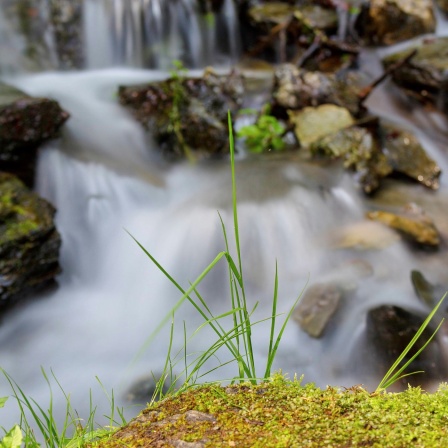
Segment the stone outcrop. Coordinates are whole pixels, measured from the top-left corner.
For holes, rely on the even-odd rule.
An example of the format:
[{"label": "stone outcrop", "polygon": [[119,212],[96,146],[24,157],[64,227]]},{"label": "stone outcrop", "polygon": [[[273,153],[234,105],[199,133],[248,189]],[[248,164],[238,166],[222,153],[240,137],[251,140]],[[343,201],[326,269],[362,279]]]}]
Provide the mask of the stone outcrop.
[{"label": "stone outcrop", "polygon": [[54,282],[54,278],[60,271],[58,259],[61,240],[53,221],[55,210],[53,206],[26,188],[24,184],[13,175],[0,172],[0,309],[3,309],[28,293],[33,292]]},{"label": "stone outcrop", "polygon": [[[366,333],[370,356],[374,357],[376,366],[383,370],[382,374],[385,374],[387,370],[403,351],[412,339],[422,324],[425,318],[397,306],[385,305],[369,310],[367,317]],[[446,368],[444,364],[442,350],[437,340],[433,340],[405,371],[404,374],[417,371],[423,371],[428,378],[443,380]],[[406,362],[415,354],[432,335],[431,328],[427,327],[420,338],[402,361]],[[407,384],[421,384],[423,374],[409,376],[403,379],[403,387]]]},{"label": "stone outcrop", "polygon": [[121,104],[129,108],[134,115],[155,138],[164,154],[170,157],[190,157],[215,155],[229,152],[227,115],[228,111],[235,112],[242,105],[242,95],[244,90],[243,79],[237,72],[232,72],[228,75],[218,75],[213,70],[207,69],[202,78],[192,78],[176,75],[165,81],[139,86],[120,87],[119,94]]},{"label": "stone outcrop", "polygon": [[448,87],[446,74],[448,69],[448,37],[439,37],[437,38],[427,39],[420,44],[406,50],[395,53],[384,58],[383,63],[386,69],[400,61],[405,59],[411,52],[416,50],[416,54],[407,63],[402,65],[392,73],[392,79],[409,97],[417,100],[425,105],[437,107],[446,113],[448,110]]},{"label": "stone outcrop", "polygon": [[364,6],[358,19],[357,28],[361,36],[368,42],[372,44],[387,45],[391,45],[417,36],[423,34],[434,32],[436,25],[432,1],[428,0],[370,0]]},{"label": "stone outcrop", "polygon": [[367,217],[372,220],[380,222],[396,230],[408,240],[413,243],[420,246],[432,248],[437,248],[440,243],[440,236],[438,231],[431,218],[426,215],[421,209],[414,204],[409,204],[402,213],[398,214],[385,211],[375,211],[367,213]]},{"label": "stone outcrop", "polygon": [[44,98],[34,98],[8,85],[0,83],[0,170],[16,174],[29,186],[33,185],[35,164],[38,147],[44,142],[57,136],[61,126],[68,119],[69,114],[62,109],[56,101]]}]

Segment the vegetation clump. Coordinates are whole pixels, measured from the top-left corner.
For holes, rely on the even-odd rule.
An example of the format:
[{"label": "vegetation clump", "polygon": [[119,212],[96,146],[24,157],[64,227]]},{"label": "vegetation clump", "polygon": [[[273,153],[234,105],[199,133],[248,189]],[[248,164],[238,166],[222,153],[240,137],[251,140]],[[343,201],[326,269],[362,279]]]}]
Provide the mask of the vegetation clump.
[{"label": "vegetation clump", "polygon": [[302,385],[300,380],[288,380],[276,373],[270,380],[256,385],[246,383],[224,387],[216,385],[195,387],[180,395],[168,398],[147,408],[136,420],[110,437],[101,440],[90,446],[105,448],[129,446],[151,446],[155,447],[174,446],[216,447],[225,446],[250,447],[285,447],[289,446],[316,447],[330,446],[337,447],[356,446],[403,447],[448,446],[448,386],[444,383],[435,394],[427,394],[419,388],[412,388],[400,393],[369,393],[359,385],[343,391],[329,386],[324,391],[312,384]]}]

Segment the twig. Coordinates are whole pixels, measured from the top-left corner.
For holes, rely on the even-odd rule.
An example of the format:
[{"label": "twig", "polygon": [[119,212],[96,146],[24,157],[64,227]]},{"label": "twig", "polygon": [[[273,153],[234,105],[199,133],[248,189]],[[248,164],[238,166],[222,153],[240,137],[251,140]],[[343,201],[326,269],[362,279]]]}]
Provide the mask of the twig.
[{"label": "twig", "polygon": [[371,84],[363,89],[361,91],[358,95],[359,97],[359,104],[361,105],[365,102],[372,92],[374,88],[384,81],[387,77],[397,70],[403,66],[407,64],[413,59],[419,50],[415,49],[403,59],[388,67],[382,75],[376,80]]}]

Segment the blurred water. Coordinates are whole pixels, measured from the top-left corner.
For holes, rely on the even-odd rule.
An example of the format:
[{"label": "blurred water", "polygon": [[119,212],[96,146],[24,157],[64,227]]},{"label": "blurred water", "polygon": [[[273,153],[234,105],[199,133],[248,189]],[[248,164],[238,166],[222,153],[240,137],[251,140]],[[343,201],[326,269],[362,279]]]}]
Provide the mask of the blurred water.
[{"label": "blurred water", "polygon": [[[114,388],[119,406],[128,404],[125,399],[129,387],[152,370],[157,374],[165,363],[169,328],[165,328],[139,359],[134,359],[148,337],[179,298],[179,293],[154,267],[126,231],[135,236],[185,288],[225,248],[218,211],[232,234],[230,167],[227,160],[167,165],[160,159],[152,141],[116,100],[116,86],[166,78],[166,72],[133,68],[18,76],[4,79],[32,95],[56,98],[71,115],[60,140],[49,143],[40,153],[36,190],[57,207],[56,224],[62,236],[61,262],[63,271],[58,279],[59,288],[12,310],[0,325],[0,365],[32,397],[45,408],[50,392],[40,369],[52,370],[82,418],[89,413],[89,389],[93,390],[98,417],[108,413],[108,403],[95,377],[99,378],[106,391]],[[446,247],[436,254],[414,252],[390,231],[363,218],[368,206],[352,177],[336,165],[324,167],[304,162],[299,154],[255,156],[240,154],[236,165],[241,238],[246,288],[251,306],[260,301],[254,320],[270,315],[276,259],[279,267],[279,311],[286,311],[306,285],[335,279],[358,284],[357,292],[345,300],[321,339],[310,338],[292,321],[284,334],[276,365],[291,376],[305,374],[305,381],[346,386],[361,383],[373,388],[379,372],[366,372],[358,367],[370,356],[356,345],[364,333],[366,310],[382,304],[394,304],[421,311],[408,276],[412,268],[430,272],[433,283],[446,281]],[[91,68],[118,65],[146,66],[154,60],[140,51],[147,45],[140,8],[145,6],[145,20],[166,23],[160,18],[168,4],[160,1],[112,2],[86,0],[86,34],[96,44],[89,46],[88,63]],[[367,103],[371,110],[416,131],[428,152],[447,170],[445,118],[405,106],[387,84],[374,92]],[[446,180],[442,174],[441,191],[431,193],[411,184],[395,185],[378,194],[378,201],[396,208],[411,200],[421,204],[434,219],[444,239],[448,233]],[[154,65],[165,67],[191,46],[191,65],[202,65],[215,51],[197,44],[211,45],[216,28],[207,25],[208,39],[203,38],[204,24],[195,18],[188,33],[172,30],[153,44],[169,47],[173,52],[159,53]],[[229,299],[225,264],[219,264],[199,288],[216,314],[228,309]],[[202,323],[191,307],[185,305],[179,310],[174,340],[175,352],[183,345],[183,320],[191,333]],[[261,367],[266,359],[268,324],[254,326],[256,363]],[[0,412],[0,426],[11,427],[20,417],[12,402]],[[334,249],[334,240],[345,236],[355,241],[354,246],[380,246],[381,250]],[[213,336],[206,332],[189,343],[189,351],[196,352],[207,347]],[[183,28],[191,3],[182,0],[176,21],[169,26]],[[366,53],[365,62],[374,74],[380,71],[377,52]],[[55,393],[54,414],[63,417],[66,403],[61,393]],[[232,365],[206,379],[230,378],[237,372]],[[374,275],[360,279],[359,265],[370,264]],[[235,23],[230,0],[222,11],[230,24]],[[8,384],[0,378],[0,397],[11,393]],[[231,55],[239,53],[237,41],[228,42]],[[189,43],[181,41],[188,34]]]},{"label": "blurred water", "polygon": [[[52,369],[81,416],[88,413],[88,390],[94,388],[100,416],[107,413],[107,403],[95,379],[97,375],[107,390],[114,388],[120,404],[125,405],[126,390],[140,377],[162,370],[167,348],[167,327],[138,361],[132,362],[145,340],[179,298],[179,293],[154,267],[126,232],[131,232],[185,288],[224,247],[218,210],[231,233],[232,226],[230,170],[227,160],[167,166],[157,156],[155,149],[138,124],[116,102],[115,91],[117,84],[130,84],[163,77],[163,72],[127,70],[102,71],[64,74],[50,73],[7,80],[31,94],[56,98],[72,115],[64,129],[61,140],[49,144],[42,150],[38,166],[37,191],[57,207],[56,223],[62,235],[61,263],[63,268],[58,289],[9,313],[0,327],[0,347],[1,365],[27,393],[42,404],[48,399],[48,389],[39,368]],[[363,216],[366,207],[352,178],[339,167],[322,167],[305,163],[294,153],[276,157],[269,154],[265,157],[238,157],[237,170],[240,229],[246,286],[251,303],[260,302],[256,318],[266,317],[270,312],[276,259],[279,265],[280,311],[286,311],[307,284],[338,278],[357,279],[357,264],[360,260],[373,266],[374,276],[361,281],[356,295],[346,301],[321,340],[311,339],[292,322],[286,331],[276,365],[292,376],[296,372],[321,385],[367,383],[375,379],[357,376],[351,361],[358,334],[362,334],[366,310],[377,304],[394,303],[419,308],[409,280],[409,270],[424,267],[427,261],[412,253],[403,243],[392,238],[383,250],[360,251],[331,249],[331,240],[339,231],[370,238],[375,245],[386,238],[382,227],[366,222]],[[229,300],[226,269],[221,263],[199,289],[217,314],[227,310]],[[183,340],[182,320],[192,332],[202,322],[186,304],[180,309],[175,335],[175,348],[181,347]],[[256,360],[261,367],[266,355],[268,330],[265,324],[254,328]],[[206,346],[213,336],[206,334],[190,342],[190,351],[195,352]],[[2,426],[9,427],[19,418],[8,403],[8,413],[1,418]],[[231,377],[236,373],[232,365],[207,379]],[[55,404],[56,415],[62,415],[66,402],[59,395]],[[0,396],[10,392],[7,383],[0,380]],[[446,205],[446,189],[436,195]]]}]

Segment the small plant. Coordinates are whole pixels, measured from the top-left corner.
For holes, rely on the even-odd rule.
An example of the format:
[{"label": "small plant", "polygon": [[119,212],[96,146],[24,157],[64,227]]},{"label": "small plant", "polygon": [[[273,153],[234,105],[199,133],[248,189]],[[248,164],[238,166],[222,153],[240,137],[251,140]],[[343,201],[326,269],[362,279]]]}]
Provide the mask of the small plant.
[{"label": "small plant", "polygon": [[[0,441],[0,448],[18,448],[22,445],[23,437],[21,430],[19,425],[15,425],[10,431],[6,433]],[[0,397],[0,408],[4,407],[8,397]]]},{"label": "small plant", "polygon": [[396,382],[405,377],[411,375],[422,372],[420,371],[404,374],[402,374],[404,371],[417,357],[427,346],[431,341],[440,328],[443,322],[443,319],[431,336],[425,343],[407,362],[400,366],[401,363],[407,354],[412,348],[421,336],[423,332],[434,316],[444,300],[447,294],[445,294],[435,306],[431,312],[422,324],[412,339],[407,346],[396,360],[380,382],[375,392],[379,392],[384,391]]},{"label": "small plant", "polygon": [[[286,316],[280,329],[276,332],[277,319],[278,287],[278,278],[277,265],[275,270],[273,298],[271,315],[267,318],[260,321],[253,321],[253,313],[257,307],[258,303],[250,310],[246,297],[240,246],[237,205],[234,151],[234,143],[230,113],[228,117],[232,182],[232,195],[234,230],[234,238],[236,250],[236,259],[230,253],[226,227],[220,215],[226,250],[219,253],[216,257],[187,289],[182,288],[176,281],[144,247],[133,237],[135,241],[161,272],[175,285],[183,295],[146,341],[140,353],[151,343],[155,336],[165,324],[171,320],[171,334],[165,366],[164,373],[158,383],[155,396],[161,399],[163,385],[168,378],[172,382],[181,376],[173,377],[173,366],[181,360],[180,354],[183,350],[184,369],[181,375],[185,378],[184,385],[176,392],[180,392],[195,384],[206,374],[225,365],[218,362],[218,366],[206,372],[200,371],[207,361],[216,356],[216,352],[224,346],[232,356],[230,361],[237,364],[237,373],[231,381],[249,381],[256,384],[259,379],[266,379],[270,377],[273,363],[286,326],[301,295],[299,295]],[[173,357],[171,353],[173,336],[174,316],[178,309],[185,301],[189,302],[204,319],[204,323],[194,332],[193,337],[205,326],[211,327],[218,339],[206,351],[195,358],[193,362],[188,362],[186,348],[188,340],[184,329],[184,347]],[[221,259],[225,259],[228,267],[230,291],[231,307],[229,311],[218,316],[213,315],[206,302],[197,289],[202,281]],[[271,322],[269,338],[268,353],[263,375],[259,376],[256,369],[253,349],[252,332],[252,326],[267,320]],[[229,330],[223,327],[223,319],[231,317],[232,323]],[[173,392],[173,388],[168,388],[169,393]]]},{"label": "small plant", "polygon": [[[111,434],[116,428],[126,423],[122,410],[115,407],[114,395],[107,394],[98,378],[97,379],[108,399],[111,406],[111,413],[108,426],[98,428],[94,421],[96,409],[90,393],[90,412],[87,421],[81,419],[71,405],[70,396],[66,394],[52,371],[52,377],[66,400],[65,417],[61,428],[56,423],[60,416],[55,416],[53,406],[53,393],[50,378],[42,368],[42,372],[50,392],[50,400],[46,410],[33,399],[28,397],[19,386],[4,370],[0,368],[0,373],[2,373],[10,385],[12,392],[12,396],[16,399],[21,415],[21,421],[5,434],[0,443],[0,448],[19,448],[23,443],[28,448],[41,446],[35,433],[36,429],[40,432],[46,447],[54,448],[64,447],[69,448],[79,448],[94,440]],[[0,409],[4,406],[7,398],[0,398]],[[118,422],[115,417],[117,411],[119,417]]]},{"label": "small plant", "polygon": [[182,82],[188,72],[188,71],[183,65],[181,61],[176,60],[172,62],[174,67],[170,72],[170,78],[171,82],[169,85],[170,90],[167,93],[172,96],[172,103],[169,114],[169,119],[172,132],[175,134],[183,153],[190,161],[194,159],[191,149],[185,140],[182,132],[181,113],[181,108],[186,98],[186,93]]},{"label": "small plant", "polygon": [[[244,138],[248,149],[252,152],[259,153],[272,150],[277,151],[283,150],[285,146],[284,136],[286,128],[277,118],[271,115],[270,105],[265,105],[260,114],[257,120],[254,124],[245,126],[239,129],[237,133],[237,138]],[[257,112],[252,109],[244,109],[241,113],[248,113],[253,114]]]}]

